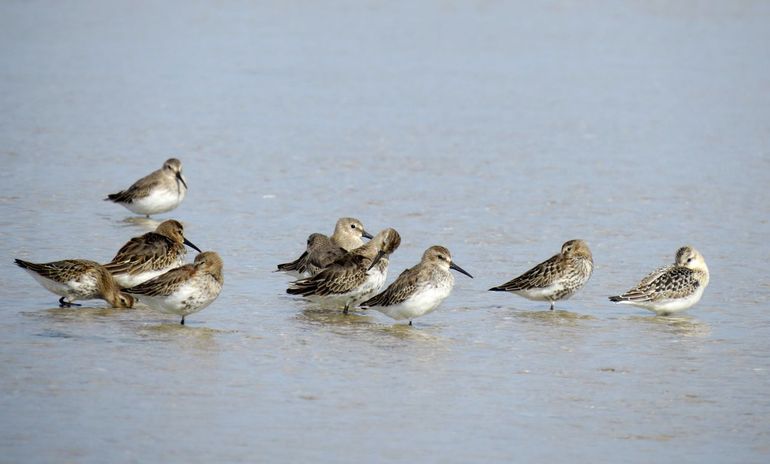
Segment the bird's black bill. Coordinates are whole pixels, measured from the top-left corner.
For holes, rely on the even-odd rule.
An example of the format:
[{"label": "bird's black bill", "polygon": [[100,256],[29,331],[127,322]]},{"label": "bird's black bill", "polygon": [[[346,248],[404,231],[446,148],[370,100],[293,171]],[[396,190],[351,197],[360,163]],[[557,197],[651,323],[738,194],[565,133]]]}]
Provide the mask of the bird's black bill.
[{"label": "bird's black bill", "polygon": [[461,273],[466,275],[471,278],[473,278],[473,276],[466,271],[461,268],[461,267],[457,265],[453,262],[451,262],[450,265],[450,269],[453,269]]},{"label": "bird's black bill", "polygon": [[203,252],[199,248],[187,239],[185,238],[183,242],[186,245],[198,251],[199,252]]},{"label": "bird's black bill", "polygon": [[181,172],[177,172],[176,174],[176,178],[183,184],[186,189],[188,189],[188,187],[182,176]]},{"label": "bird's black bill", "polygon": [[385,253],[382,251],[380,251],[376,256],[367,270],[367,271],[373,268],[380,260],[384,255]]},{"label": "bird's black bill", "polygon": [[367,239],[372,239],[373,237],[372,235],[365,231],[363,231],[362,234],[363,237]]}]

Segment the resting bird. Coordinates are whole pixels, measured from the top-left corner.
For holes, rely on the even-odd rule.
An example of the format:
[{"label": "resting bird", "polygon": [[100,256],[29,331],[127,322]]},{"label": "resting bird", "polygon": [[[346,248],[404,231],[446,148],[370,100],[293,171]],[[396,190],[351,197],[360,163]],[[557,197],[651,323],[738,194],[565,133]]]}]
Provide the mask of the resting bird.
[{"label": "resting bird", "polygon": [[564,243],[560,253],[539,264],[523,274],[504,284],[490,289],[490,291],[507,291],[534,301],[550,301],[550,310],[553,310],[555,301],[566,299],[570,297],[585,285],[591,276],[593,268],[592,254],[586,242],[582,240],[571,240]]},{"label": "resting bird", "polygon": [[306,249],[299,258],[289,263],[279,264],[277,270],[289,273],[297,277],[312,276],[316,274],[349,251],[359,247],[364,244],[362,238],[372,239],[371,235],[365,231],[361,222],[354,218],[341,218],[337,221],[333,234],[328,237],[319,233],[312,234],[308,237]]},{"label": "resting bird", "polygon": [[178,267],[137,286],[125,289],[125,292],[137,295],[140,301],[152,308],[163,312],[182,316],[180,324],[184,325],[186,316],[200,311],[212,303],[219,295],[223,286],[223,263],[217,252],[207,251],[197,255],[193,263]]},{"label": "resting bird", "polygon": [[185,244],[200,252],[200,249],[184,237],[184,229],[182,224],[175,220],[167,220],[158,225],[156,230],[131,239],[120,249],[112,260],[104,266],[110,272],[121,287],[132,287],[164,273],[185,263],[186,253]]},{"label": "resting bird", "polygon": [[306,297],[312,301],[319,302],[328,307],[340,307],[346,315],[352,307],[374,295],[382,289],[387,276],[388,260],[389,255],[397,249],[400,244],[400,236],[395,229],[389,228],[380,232],[369,242],[341,257],[315,276],[296,281],[287,289],[287,293]]},{"label": "resting bird", "polygon": [[674,264],[663,267],[646,276],[639,284],[621,295],[608,297],[612,302],[637,306],[654,312],[659,315],[665,315],[684,310],[691,307],[700,300],[709,282],[709,271],[704,258],[697,250],[689,246],[683,246],[676,252]]}]

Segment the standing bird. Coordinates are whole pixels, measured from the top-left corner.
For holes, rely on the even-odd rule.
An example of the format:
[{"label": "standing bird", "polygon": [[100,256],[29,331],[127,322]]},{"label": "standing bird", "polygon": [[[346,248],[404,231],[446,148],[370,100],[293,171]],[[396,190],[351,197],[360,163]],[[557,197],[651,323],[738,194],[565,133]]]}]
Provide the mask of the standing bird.
[{"label": "standing bird", "polygon": [[401,241],[400,236],[395,229],[389,228],[380,232],[369,242],[347,253],[320,272],[314,276],[296,281],[287,289],[287,293],[306,297],[312,301],[320,302],[327,306],[342,307],[345,314],[353,307],[378,293],[384,285],[387,275],[389,255],[397,249]]},{"label": "standing bird", "polygon": [[73,302],[76,300],[103,299],[116,308],[132,308],[135,301],[132,296],[123,293],[108,271],[100,264],[89,260],[73,259],[38,264],[16,259],[15,264],[24,269],[38,281],[44,288],[57,295],[61,296],[59,303],[60,307],[82,306]]},{"label": "standing bird", "polygon": [[156,230],[131,239],[120,249],[112,260],[104,266],[110,272],[121,287],[133,287],[162,274],[185,263],[186,251],[185,244],[200,252],[200,249],[184,237],[184,229],[182,224],[175,220],[167,220],[158,225]]},{"label": "standing bird", "polygon": [[610,301],[621,304],[628,304],[640,307],[654,312],[658,315],[666,315],[687,309],[697,303],[701,298],[709,282],[709,271],[704,258],[697,250],[690,246],[683,246],[676,252],[674,264],[663,267],[649,274],[636,286],[621,295],[609,297]]},{"label": "standing bird", "polygon": [[166,160],[161,169],[155,171],[137,181],[127,189],[113,194],[109,194],[105,200],[114,202],[123,206],[136,214],[142,214],[148,216],[171,211],[181,203],[185,196],[188,187],[182,172],[182,162],[174,157]]},{"label": "standing bird", "polygon": [[507,291],[534,301],[550,301],[550,310],[553,310],[555,301],[569,298],[587,283],[591,276],[593,268],[592,254],[586,242],[582,240],[570,240],[563,244],[560,253],[537,265],[523,274],[504,284],[490,289],[490,291]]},{"label": "standing bird", "polygon": [[396,320],[408,319],[411,326],[414,318],[422,316],[435,310],[439,305],[450,293],[454,284],[454,277],[449,270],[454,269],[472,278],[470,274],[454,263],[448,249],[442,246],[432,246],[425,251],[420,263],[402,272],[399,276],[385,291],[362,303],[361,307],[374,309]]},{"label": "standing bird", "polygon": [[193,263],[180,266],[142,284],[124,290],[125,292],[137,295],[140,300],[152,308],[167,313],[178,315],[182,317],[180,324],[185,325],[185,316],[202,310],[212,303],[220,294],[223,284],[223,261],[216,252],[208,251],[197,255]]},{"label": "standing bird", "polygon": [[347,252],[359,247],[364,243],[362,238],[372,239],[371,235],[365,231],[361,222],[354,218],[341,218],[337,221],[333,234],[329,237],[319,233],[312,234],[308,237],[306,251],[298,258],[291,262],[277,265],[277,270],[287,272],[298,277],[315,275]]}]

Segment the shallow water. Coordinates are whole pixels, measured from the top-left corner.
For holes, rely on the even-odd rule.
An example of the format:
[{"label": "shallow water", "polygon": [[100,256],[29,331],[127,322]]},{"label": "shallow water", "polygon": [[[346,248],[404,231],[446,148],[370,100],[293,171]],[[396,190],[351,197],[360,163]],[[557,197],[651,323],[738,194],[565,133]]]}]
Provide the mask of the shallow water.
[{"label": "shallow water", "polygon": [[[761,2],[551,2],[527,6],[493,2],[347,3],[276,2],[258,7],[245,2],[151,4],[41,1],[0,4],[0,161],[0,239],[2,300],[0,304],[0,461],[13,462],[277,462],[479,462],[483,461],[766,462],[770,454],[770,285],[767,278],[770,165],[770,6]],[[97,301],[81,309],[55,309],[55,298],[12,264],[12,257],[41,261],[77,257],[107,261],[124,242],[156,225],[100,199],[152,170],[173,154],[183,160],[190,191],[180,209],[157,218],[180,218],[195,245],[218,251],[225,261],[225,289],[216,302],[180,327],[175,319],[146,309],[114,310]],[[329,233],[339,216],[357,216],[371,232],[394,226],[404,239],[391,261],[391,277],[417,261],[425,247],[442,243],[475,279],[457,274],[455,290],[438,310],[407,327],[374,312],[342,317],[286,295],[287,276],[272,272],[275,264],[297,257],[309,232]],[[610,305],[605,296],[624,290],[689,242],[705,254],[712,280],[700,304],[676,318],[655,317],[644,310]],[[585,289],[550,313],[542,303],[485,291],[557,252],[563,241],[586,239],[594,252],[595,274]]]}]

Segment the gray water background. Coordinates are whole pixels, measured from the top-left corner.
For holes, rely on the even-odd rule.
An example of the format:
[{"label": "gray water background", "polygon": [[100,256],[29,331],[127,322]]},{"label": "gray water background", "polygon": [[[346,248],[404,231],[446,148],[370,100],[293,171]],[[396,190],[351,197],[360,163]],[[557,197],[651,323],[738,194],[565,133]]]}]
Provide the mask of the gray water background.
[{"label": "gray water background", "polygon": [[[186,2],[8,1],[0,4],[0,315],[0,462],[767,462],[770,457],[770,286],[768,271],[770,156],[770,2],[638,1],[525,2]],[[181,207],[156,219],[180,218],[194,244],[220,252],[225,262],[225,288],[217,301],[180,328],[175,319],[146,309],[112,310],[99,301],[77,310],[55,308],[56,298],[11,263],[15,257],[41,262],[74,257],[108,261],[124,242],[156,225],[100,199],[155,169],[170,155],[182,159],[191,191]],[[392,258],[389,282],[432,244],[444,244],[475,280],[457,274],[455,290],[438,311],[405,328],[378,313],[341,317],[285,295],[288,278],[271,270],[300,253],[309,232],[329,233],[339,216],[357,216],[371,232],[395,226],[404,241]],[[613,306],[606,299],[664,263],[685,243],[698,247],[711,267],[711,283],[700,303],[679,318],[661,318],[633,307]],[[557,252],[562,242],[575,237],[589,241],[596,265],[594,277],[579,294],[547,313],[547,305],[487,291]]]}]

